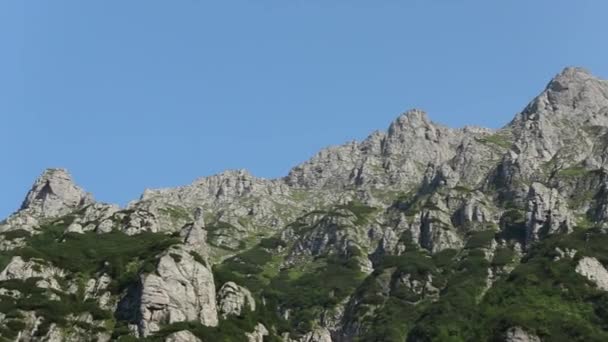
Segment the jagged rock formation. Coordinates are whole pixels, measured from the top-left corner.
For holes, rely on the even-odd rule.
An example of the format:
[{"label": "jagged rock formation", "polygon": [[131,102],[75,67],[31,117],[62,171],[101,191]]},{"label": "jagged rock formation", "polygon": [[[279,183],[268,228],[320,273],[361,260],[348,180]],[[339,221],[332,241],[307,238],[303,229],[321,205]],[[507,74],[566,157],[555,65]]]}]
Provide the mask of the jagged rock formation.
[{"label": "jagged rock formation", "polygon": [[505,334],[505,341],[508,342],[540,342],[540,338],[534,335],[528,333],[520,327],[514,327],[509,329],[508,329],[506,333]]},{"label": "jagged rock formation", "polygon": [[224,319],[231,315],[239,316],[247,309],[255,312],[255,301],[249,290],[238,285],[233,282],[226,282],[220,289],[218,293],[218,312]]},{"label": "jagged rock formation", "polygon": [[601,290],[608,291],[608,272],[601,262],[600,262],[595,258],[587,257],[583,257],[578,263],[575,271],[586,277],[591,281],[597,285]]},{"label": "jagged rock formation", "polygon": [[374,132],[365,140],[325,149],[279,179],[260,179],[243,170],[222,172],[179,188],[150,190],[124,208],[94,201],[90,195],[74,184],[66,170],[48,169],[35,183],[19,211],[0,223],[0,337],[12,341],[77,341],[142,340],[183,342],[228,340],[232,341],[337,342],[364,341],[608,341],[608,272],[605,264],[608,259],[608,83],[579,68],[567,68],[549,82],[545,90],[507,125],[497,130],[472,127],[453,129],[433,123],[422,110],[410,110],[393,121],[386,132]]},{"label": "jagged rock formation", "polygon": [[211,271],[183,249],[171,249],[159,258],[155,273],[141,275],[140,320],[139,325],[140,335],[147,336],[160,330],[160,324],[171,324],[175,322],[197,321],[206,326],[216,326],[218,322],[215,298],[215,285]]},{"label": "jagged rock formation", "polygon": [[35,215],[43,217],[57,217],[64,215],[93,202],[92,196],[74,184],[71,177],[67,171],[63,169],[47,169],[36,181],[26,197],[21,207],[21,210],[29,210]]},{"label": "jagged rock formation", "polygon": [[173,333],[166,338],[164,342],[198,342],[202,341],[189,331],[185,330]]}]

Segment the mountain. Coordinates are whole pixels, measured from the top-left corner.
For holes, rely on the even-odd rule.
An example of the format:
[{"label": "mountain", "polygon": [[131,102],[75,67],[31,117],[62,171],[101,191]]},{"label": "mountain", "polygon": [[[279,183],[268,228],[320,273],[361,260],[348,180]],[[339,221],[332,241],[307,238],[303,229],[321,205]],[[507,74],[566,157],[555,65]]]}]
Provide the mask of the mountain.
[{"label": "mountain", "polygon": [[0,337],[7,341],[158,341],[177,342],[212,341],[333,342],[368,341],[608,341],[608,83],[579,68],[566,68],[506,126],[497,130],[474,127],[452,129],[432,122],[422,110],[412,110],[398,117],[385,132],[375,132],[363,141],[327,148],[278,179],[260,179],[241,169],[199,179],[184,187],[148,190],[125,208],[100,202],[75,184],[70,174],[64,169],[47,169],[35,182],[19,210],[0,223]]}]

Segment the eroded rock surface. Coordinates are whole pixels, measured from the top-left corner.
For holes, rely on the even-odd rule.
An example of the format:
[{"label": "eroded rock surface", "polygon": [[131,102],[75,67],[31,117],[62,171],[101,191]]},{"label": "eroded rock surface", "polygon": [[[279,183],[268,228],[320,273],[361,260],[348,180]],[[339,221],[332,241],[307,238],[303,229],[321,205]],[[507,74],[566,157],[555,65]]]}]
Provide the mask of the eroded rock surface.
[{"label": "eroded rock surface", "polygon": [[595,258],[588,257],[584,257],[579,260],[575,271],[584,276],[597,285],[597,287],[605,291],[608,291],[608,270]]},{"label": "eroded rock surface", "polygon": [[162,324],[168,324],[179,322],[197,321],[206,326],[216,326],[218,322],[216,303],[215,285],[212,272],[206,266],[195,260],[194,256],[184,249],[172,249],[161,257],[154,273],[141,275],[141,296],[139,329],[142,336],[147,336],[154,332],[159,331]]},{"label": "eroded rock surface", "polygon": [[70,174],[64,169],[47,169],[36,181],[31,189],[28,193],[21,207],[21,210],[28,210],[34,214],[44,217],[58,217],[67,214],[76,209],[92,203],[93,199],[92,196],[76,185],[74,183]]},{"label": "eroded rock surface", "polygon": [[[581,335],[587,340],[608,340],[608,332],[595,322],[606,321],[595,299],[599,290],[608,291],[608,271],[603,264],[608,223],[608,83],[579,68],[566,68],[507,125],[497,130],[476,127],[448,128],[430,120],[425,111],[413,109],[397,117],[384,132],[376,131],[363,140],[326,148],[279,179],[260,179],[241,169],[202,178],[178,188],[148,190],[125,207],[95,202],[63,169],[48,169],[36,180],[19,210],[0,223],[0,334],[10,340],[47,341],[117,340],[132,337],[159,338],[169,342],[208,342],[220,333],[255,342],[278,338],[289,342],[412,341],[446,340],[446,334],[468,340],[541,341]],[[551,325],[532,330],[525,323],[508,328],[495,322],[514,322],[510,314],[523,306],[519,294],[544,281],[563,292],[553,294],[575,313],[565,316],[543,303],[531,303],[525,317],[585,317],[575,322],[534,322]],[[597,286],[569,284],[575,277],[565,271],[578,273]],[[134,241],[125,251],[124,241]],[[565,293],[576,287],[578,294]]]},{"label": "eroded rock surface", "polygon": [[239,286],[233,282],[228,282],[221,287],[217,295],[218,299],[218,312],[224,319],[230,315],[234,315],[239,316],[246,309],[253,311],[256,310],[255,301],[249,290],[243,287]]}]

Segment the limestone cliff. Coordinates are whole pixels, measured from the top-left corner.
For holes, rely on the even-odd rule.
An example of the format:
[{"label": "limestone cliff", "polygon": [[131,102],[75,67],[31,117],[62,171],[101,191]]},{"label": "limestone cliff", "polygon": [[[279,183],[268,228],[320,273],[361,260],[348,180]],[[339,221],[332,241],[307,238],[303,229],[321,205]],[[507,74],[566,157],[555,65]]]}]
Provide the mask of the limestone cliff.
[{"label": "limestone cliff", "polygon": [[94,201],[63,169],[47,169],[35,182],[18,211],[0,223],[0,337],[10,341],[224,341],[346,342],[357,341],[608,341],[608,248],[608,83],[579,68],[566,68],[505,127],[495,130],[473,127],[454,129],[432,122],[423,110],[413,109],[399,116],[384,132],[374,132],[366,139],[324,149],[279,179],[260,179],[243,170],[226,171],[175,189],[148,189],[125,208]]}]

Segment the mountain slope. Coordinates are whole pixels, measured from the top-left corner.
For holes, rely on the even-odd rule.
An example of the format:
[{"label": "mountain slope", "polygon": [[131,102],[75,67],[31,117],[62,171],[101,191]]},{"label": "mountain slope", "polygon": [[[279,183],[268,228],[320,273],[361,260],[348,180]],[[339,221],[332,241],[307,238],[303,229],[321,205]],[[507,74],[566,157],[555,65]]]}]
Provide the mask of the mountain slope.
[{"label": "mountain slope", "polygon": [[579,68],[567,68],[549,82],[545,90],[507,125],[499,130],[470,127],[451,129],[434,123],[419,109],[398,116],[386,132],[375,132],[365,140],[325,149],[281,179],[259,179],[242,170],[225,172],[180,188],[148,190],[125,208],[97,202],[74,183],[66,170],[48,169],[35,183],[19,211],[0,223],[0,333],[4,340],[35,341],[138,340],[161,341],[287,341],[308,342],[353,341],[608,341],[608,240],[607,236],[608,83]]}]

